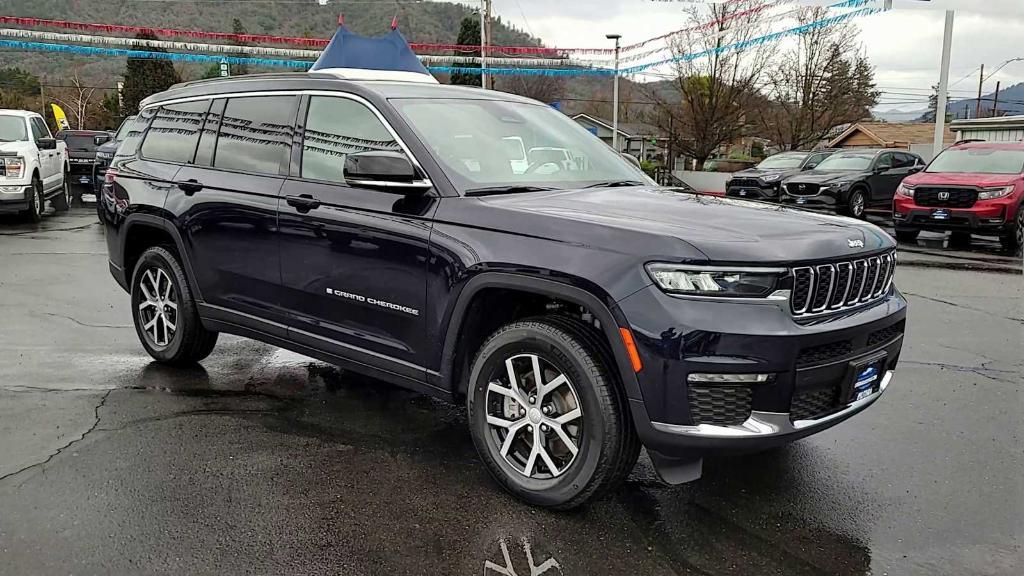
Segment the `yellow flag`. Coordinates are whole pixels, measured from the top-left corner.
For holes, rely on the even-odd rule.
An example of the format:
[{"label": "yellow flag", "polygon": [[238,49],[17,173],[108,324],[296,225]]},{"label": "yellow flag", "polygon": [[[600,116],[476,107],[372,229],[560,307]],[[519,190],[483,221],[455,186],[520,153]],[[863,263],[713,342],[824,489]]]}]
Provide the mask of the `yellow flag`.
[{"label": "yellow flag", "polygon": [[59,130],[66,130],[70,128],[69,123],[65,114],[61,107],[54,103],[55,104],[51,104],[54,116]]}]

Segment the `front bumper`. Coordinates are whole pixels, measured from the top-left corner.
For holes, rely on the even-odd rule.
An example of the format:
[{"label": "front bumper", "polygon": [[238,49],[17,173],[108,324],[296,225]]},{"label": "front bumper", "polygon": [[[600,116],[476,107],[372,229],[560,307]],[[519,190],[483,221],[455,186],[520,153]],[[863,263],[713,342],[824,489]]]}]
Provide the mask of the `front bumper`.
[{"label": "front bumper", "polygon": [[[788,301],[748,301],[675,298],[651,286],[618,302],[629,323],[644,367],[637,375],[642,399],[630,399],[636,429],[646,448],[667,457],[697,459],[710,452],[745,452],[761,450],[788,443],[838,424],[874,403],[891,383],[902,348],[907,302],[894,287],[886,297],[869,306],[804,324],[796,322],[788,310]],[[724,408],[722,403],[709,405],[704,392],[739,389],[740,385],[690,384],[688,376],[694,373],[772,375],[768,382],[741,385],[750,390],[742,405],[747,412],[737,421],[718,423],[707,414]],[[870,364],[879,366],[880,377],[869,396],[856,399],[853,390],[858,370]],[[809,411],[802,405],[806,398],[823,395],[830,400],[819,409]]]},{"label": "front bumper", "polygon": [[783,193],[780,198],[780,203],[790,206],[812,210],[836,211],[839,206],[845,204],[846,198],[846,191],[842,189],[838,190],[825,188],[819,194],[812,196],[795,196],[787,193]]},{"label": "front bumper", "polygon": [[727,185],[726,196],[739,198],[777,202],[779,201],[779,191],[778,186],[762,186],[758,187],[742,186],[735,186],[730,184]]},{"label": "front bumper", "polygon": [[[24,211],[28,209],[32,189],[30,185],[8,184],[5,183],[0,190],[0,213],[8,213]],[[4,191],[3,188],[17,188],[17,191]]]},{"label": "front bumper", "polygon": [[1000,232],[1013,222],[1016,215],[1016,198],[979,201],[972,208],[964,209],[917,206],[912,199],[897,199],[894,203],[893,220],[897,228],[941,231],[950,230],[960,230],[995,233]]}]

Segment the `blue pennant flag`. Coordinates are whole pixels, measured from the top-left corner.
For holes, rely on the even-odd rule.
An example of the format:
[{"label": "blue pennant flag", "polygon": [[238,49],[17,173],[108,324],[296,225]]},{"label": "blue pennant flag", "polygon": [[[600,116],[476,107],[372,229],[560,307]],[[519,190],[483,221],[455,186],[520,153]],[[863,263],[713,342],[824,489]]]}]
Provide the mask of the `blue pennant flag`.
[{"label": "blue pennant flag", "polygon": [[311,71],[330,69],[352,69],[413,72],[430,76],[428,71],[414,53],[401,33],[395,27],[388,34],[378,37],[367,37],[355,34],[341,25],[327,46],[312,67]]}]

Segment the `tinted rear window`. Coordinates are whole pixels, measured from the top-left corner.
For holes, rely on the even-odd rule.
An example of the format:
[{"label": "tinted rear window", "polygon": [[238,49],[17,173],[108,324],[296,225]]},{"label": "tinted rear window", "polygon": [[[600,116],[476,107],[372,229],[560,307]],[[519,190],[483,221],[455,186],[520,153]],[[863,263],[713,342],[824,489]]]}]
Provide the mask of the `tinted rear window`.
[{"label": "tinted rear window", "polygon": [[928,168],[926,172],[1002,174],[1019,174],[1024,172],[1024,150],[1012,150],[984,148],[969,148],[967,149],[948,149],[941,153]]},{"label": "tinted rear window", "polygon": [[204,100],[166,105],[160,107],[145,137],[141,150],[143,158],[179,163],[188,163],[192,162],[201,129],[210,100]]},{"label": "tinted rear window", "polygon": [[280,168],[290,151],[297,97],[292,96],[255,97],[233,98],[228,100],[217,141],[213,165],[218,168],[273,175],[279,174]]},{"label": "tinted rear window", "polygon": [[99,146],[95,144],[95,135],[65,135],[61,138],[67,143],[68,148],[73,151],[94,151]]}]

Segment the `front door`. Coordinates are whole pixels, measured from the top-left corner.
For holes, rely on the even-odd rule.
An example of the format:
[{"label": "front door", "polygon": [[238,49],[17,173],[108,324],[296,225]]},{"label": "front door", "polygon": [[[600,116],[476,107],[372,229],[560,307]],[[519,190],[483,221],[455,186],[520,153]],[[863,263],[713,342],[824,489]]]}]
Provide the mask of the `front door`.
[{"label": "front door", "polygon": [[[189,122],[191,130],[203,129],[197,145],[193,146],[195,161],[189,159],[175,176],[176,186],[167,197],[166,208],[176,215],[192,263],[193,273],[203,302],[215,308],[204,312],[215,316],[219,310],[244,314],[280,323],[282,319],[279,309],[280,275],[278,265],[277,202],[289,161],[298,95],[221,98],[214,101],[204,124],[192,124],[192,110],[183,109],[195,102],[177,103],[178,110],[168,110],[165,116],[179,123]],[[141,151],[146,156],[148,135]],[[158,126],[159,115],[149,133]],[[286,330],[281,323],[280,334]]]},{"label": "front door", "polygon": [[[63,170],[62,160],[59,153],[56,149],[38,149],[41,178],[44,190],[49,191],[60,184]],[[33,137],[37,141],[42,138],[52,138],[51,133],[40,117],[29,117],[30,126]]]},{"label": "front door", "polygon": [[871,189],[871,197],[869,201],[872,205],[886,202],[892,199],[895,193],[895,190],[903,177],[900,173],[899,169],[894,168],[895,160],[895,154],[892,152],[884,152],[875,159],[874,170],[874,174],[868,178]]},{"label": "front door", "polygon": [[292,175],[284,184],[279,203],[279,225],[281,253],[282,304],[289,314],[290,338],[298,342],[415,379],[423,379],[426,274],[431,218],[438,202],[432,196],[410,197],[346,184],[342,171],[347,154],[375,150],[402,151],[393,133],[369,105],[359,99],[340,96],[307,96],[300,112],[297,138],[302,140],[293,162]]}]

